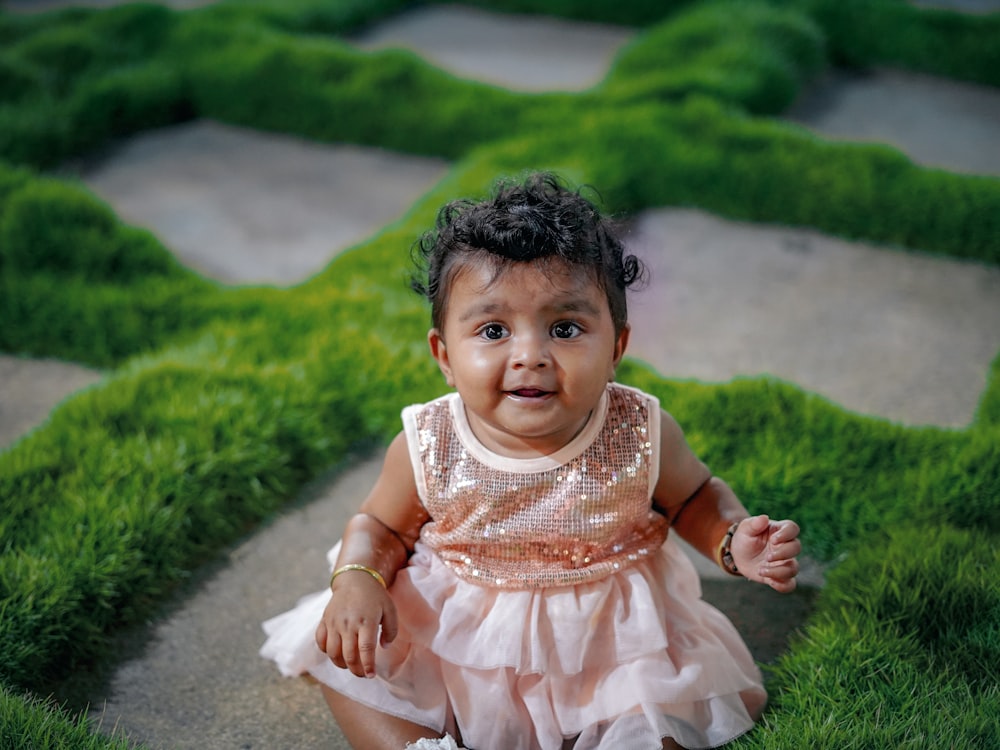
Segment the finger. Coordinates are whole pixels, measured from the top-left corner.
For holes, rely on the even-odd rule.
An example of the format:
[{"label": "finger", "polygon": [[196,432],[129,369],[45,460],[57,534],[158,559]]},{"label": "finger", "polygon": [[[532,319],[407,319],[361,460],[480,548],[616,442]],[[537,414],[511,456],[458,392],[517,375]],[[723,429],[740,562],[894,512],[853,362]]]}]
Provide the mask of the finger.
[{"label": "finger", "polygon": [[358,634],[358,657],[361,670],[360,676],[371,678],[375,676],[375,663],[378,629],[378,623],[373,624],[367,623],[360,630]]},{"label": "finger", "polygon": [[800,533],[800,528],[795,522],[786,520],[775,523],[776,528],[771,537],[775,543],[783,543],[797,539]]},{"label": "finger", "polygon": [[[361,662],[358,647],[358,632],[349,632],[341,637],[340,649],[341,657],[344,667],[353,674],[360,677],[364,677],[364,672]],[[337,665],[337,661],[332,654],[331,657]]]},{"label": "finger", "polygon": [[797,575],[799,568],[799,564],[797,559],[793,557],[786,559],[766,563],[761,566],[763,573],[769,576],[778,576],[787,577],[791,575]]},{"label": "finger", "polygon": [[326,653],[331,662],[337,667],[341,669],[348,668],[343,655],[342,640],[339,634],[335,631],[329,631],[327,638],[327,646]]},{"label": "finger", "polygon": [[796,539],[789,542],[773,545],[770,550],[767,557],[768,562],[778,562],[795,558],[801,553],[802,549],[801,543]]},{"label": "finger", "polygon": [[739,530],[746,528],[747,532],[752,536],[759,536],[767,532],[770,527],[770,520],[767,515],[751,516],[740,524]]},{"label": "finger", "polygon": [[381,636],[380,641],[383,646],[392,642],[396,637],[398,633],[398,617],[396,609],[392,601],[390,599],[385,609],[381,626]]},{"label": "finger", "polygon": [[792,559],[778,563],[774,563],[763,565],[758,569],[758,573],[766,582],[774,581],[785,582],[793,579],[798,575],[799,569],[798,560]]},{"label": "finger", "polygon": [[317,627],[315,635],[315,641],[320,651],[326,653],[327,647],[327,628],[325,622],[321,621]]},{"label": "finger", "polygon": [[781,593],[790,593],[796,589],[797,585],[797,579],[794,577],[786,581],[771,579],[767,579],[766,582],[772,589]]}]

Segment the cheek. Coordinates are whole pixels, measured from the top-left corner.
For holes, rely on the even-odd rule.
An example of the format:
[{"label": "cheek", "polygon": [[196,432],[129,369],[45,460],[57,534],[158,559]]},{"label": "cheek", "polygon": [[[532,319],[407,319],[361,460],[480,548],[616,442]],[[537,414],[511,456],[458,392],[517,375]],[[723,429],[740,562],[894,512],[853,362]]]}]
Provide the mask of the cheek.
[{"label": "cheek", "polygon": [[482,349],[476,348],[471,348],[465,353],[464,364],[466,369],[472,373],[476,373],[480,376],[485,376],[501,368],[502,366],[502,359],[491,353]]},{"label": "cheek", "polygon": [[501,377],[503,373],[503,364],[501,359],[475,348],[463,350],[459,363],[452,362],[456,377],[471,383],[473,382],[485,385]]}]

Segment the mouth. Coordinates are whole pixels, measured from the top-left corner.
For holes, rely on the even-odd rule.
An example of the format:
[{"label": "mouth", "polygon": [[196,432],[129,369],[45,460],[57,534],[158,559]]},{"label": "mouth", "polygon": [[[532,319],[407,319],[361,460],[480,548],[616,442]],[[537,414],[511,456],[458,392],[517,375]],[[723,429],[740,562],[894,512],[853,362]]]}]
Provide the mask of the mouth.
[{"label": "mouth", "polygon": [[552,392],[536,388],[523,387],[525,388],[517,388],[506,391],[507,394],[518,398],[535,400],[538,399],[542,399],[552,394]]}]

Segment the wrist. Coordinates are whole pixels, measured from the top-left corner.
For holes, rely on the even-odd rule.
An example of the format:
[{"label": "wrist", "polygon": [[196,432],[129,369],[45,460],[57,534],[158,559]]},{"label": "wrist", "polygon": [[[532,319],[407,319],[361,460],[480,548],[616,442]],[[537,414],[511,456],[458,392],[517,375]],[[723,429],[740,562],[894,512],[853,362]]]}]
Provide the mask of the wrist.
[{"label": "wrist", "polygon": [[747,519],[742,519],[731,524],[717,546],[714,559],[721,569],[727,573],[734,576],[742,576],[735,562],[732,553],[732,542],[740,524]]},{"label": "wrist", "polygon": [[361,564],[345,564],[335,569],[331,576],[329,585],[332,588],[335,581],[341,574],[352,572],[358,572],[367,574],[381,585],[383,589],[387,589],[387,583],[381,573],[375,568]]}]

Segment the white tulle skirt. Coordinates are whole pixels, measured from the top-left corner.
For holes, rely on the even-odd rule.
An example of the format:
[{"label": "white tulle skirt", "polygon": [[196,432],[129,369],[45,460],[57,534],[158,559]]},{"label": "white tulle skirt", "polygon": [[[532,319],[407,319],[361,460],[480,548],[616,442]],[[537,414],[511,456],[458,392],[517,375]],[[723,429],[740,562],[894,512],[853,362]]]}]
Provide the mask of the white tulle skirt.
[{"label": "white tulle skirt", "polygon": [[[719,747],[748,730],[767,699],[759,671],[738,632],[724,615],[702,600],[698,574],[682,550],[670,538],[659,552],[608,578],[593,583],[549,589],[510,591],[482,587],[460,580],[433,552],[421,543],[389,591],[399,611],[400,631],[395,641],[377,652],[376,679],[359,678],[334,666],[314,643],[315,629],[330,596],[329,589],[306,597],[293,609],[263,623],[267,638],[260,655],[275,661],[284,675],[310,674],[323,683],[365,705],[462,738],[464,746],[478,750],[560,750],[566,738],[577,738],[574,748],[659,749],[665,736],[688,748]],[[328,553],[332,564],[339,552],[339,544]]]}]

